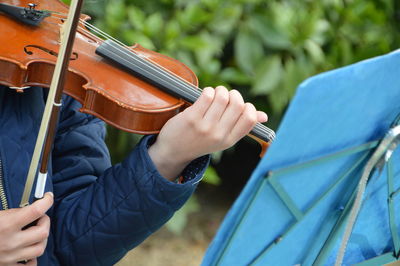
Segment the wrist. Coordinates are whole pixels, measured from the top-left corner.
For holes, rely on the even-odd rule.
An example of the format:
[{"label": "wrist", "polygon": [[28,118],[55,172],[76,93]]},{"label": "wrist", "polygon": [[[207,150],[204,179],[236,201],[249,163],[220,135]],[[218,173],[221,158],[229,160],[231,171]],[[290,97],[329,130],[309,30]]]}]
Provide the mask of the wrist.
[{"label": "wrist", "polygon": [[175,181],[183,170],[190,162],[192,160],[185,159],[181,156],[180,156],[179,152],[174,152],[169,148],[162,145],[157,141],[148,148],[148,153],[152,161],[156,167],[159,173],[165,178],[171,181]]}]

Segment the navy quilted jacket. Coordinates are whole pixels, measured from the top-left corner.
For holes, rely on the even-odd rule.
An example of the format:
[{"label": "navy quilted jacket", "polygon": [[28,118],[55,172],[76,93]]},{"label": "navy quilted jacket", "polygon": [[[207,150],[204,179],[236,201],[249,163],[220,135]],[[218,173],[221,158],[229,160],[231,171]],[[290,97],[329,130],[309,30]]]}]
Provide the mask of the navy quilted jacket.
[{"label": "navy quilted jacket", "polygon": [[[46,191],[54,191],[55,203],[48,213],[52,222],[51,230],[45,254],[39,258],[39,265],[111,265],[119,260],[128,251],[140,243],[149,235],[163,225],[184,202],[190,197],[203,174],[209,158],[205,156],[191,163],[183,173],[186,180],[185,184],[178,184],[165,180],[158,172],[147,154],[147,147],[154,137],[144,137],[141,142],[123,162],[111,167],[108,151],[104,142],[105,130],[104,123],[98,119],[78,111],[80,104],[69,97],[64,97],[60,121],[49,168],[49,175],[46,186]],[[5,191],[7,207],[3,201],[1,208],[15,208],[19,205],[42,114],[45,104],[45,92],[39,88],[31,88],[20,94],[10,89],[0,86],[0,179]]]}]

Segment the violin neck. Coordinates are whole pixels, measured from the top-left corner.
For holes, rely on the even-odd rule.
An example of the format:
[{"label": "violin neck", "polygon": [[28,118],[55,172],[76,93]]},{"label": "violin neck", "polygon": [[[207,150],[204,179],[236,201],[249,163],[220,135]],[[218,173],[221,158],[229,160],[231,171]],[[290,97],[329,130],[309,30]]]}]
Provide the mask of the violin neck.
[{"label": "violin neck", "polygon": [[182,99],[190,103],[194,103],[201,94],[200,88],[186,81],[174,74],[149,61],[144,59],[135,53],[120,45],[111,40],[105,40],[96,50],[96,54],[97,54],[115,63],[137,77],[146,81],[169,94]]},{"label": "violin neck", "polygon": [[[178,76],[151,62],[139,56],[133,52],[111,40],[105,40],[96,50],[97,54],[109,60],[123,68],[127,71],[157,87],[169,94],[186,101],[193,104],[201,95],[201,90],[196,86],[184,80]],[[267,142],[272,142],[275,137],[275,132],[260,123],[257,123],[250,134],[251,134],[260,139]]]}]

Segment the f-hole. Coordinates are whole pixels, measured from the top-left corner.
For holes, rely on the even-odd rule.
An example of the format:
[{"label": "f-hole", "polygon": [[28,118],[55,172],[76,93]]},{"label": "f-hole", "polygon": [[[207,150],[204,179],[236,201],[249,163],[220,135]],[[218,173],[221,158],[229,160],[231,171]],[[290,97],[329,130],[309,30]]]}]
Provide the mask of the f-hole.
[{"label": "f-hole", "polygon": [[[37,45],[26,45],[24,48],[24,52],[29,55],[31,55],[34,53],[33,50],[38,49],[46,53],[56,57],[58,56],[58,53],[54,51],[44,47]],[[78,55],[76,52],[72,52],[72,54],[70,60],[76,60],[78,59]]]}]

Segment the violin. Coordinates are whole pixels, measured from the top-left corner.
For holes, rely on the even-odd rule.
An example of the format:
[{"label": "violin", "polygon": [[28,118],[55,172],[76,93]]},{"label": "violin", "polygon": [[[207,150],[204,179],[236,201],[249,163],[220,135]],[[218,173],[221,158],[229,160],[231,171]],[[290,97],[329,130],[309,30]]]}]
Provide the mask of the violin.
[{"label": "violin", "polygon": [[[91,114],[124,131],[142,134],[153,134],[158,133],[167,120],[183,110],[201,95],[196,75],[184,64],[174,59],[144,48],[137,44],[129,47],[105,34],[87,22],[91,17],[81,14],[65,80],[64,93],[74,98],[82,104],[81,112]],[[21,92],[26,88],[32,86],[49,87],[54,69],[68,6],[58,0],[3,0],[0,6],[0,33],[2,44],[0,48],[0,83]],[[274,132],[259,122],[253,129],[250,134],[265,146],[275,138]],[[105,40],[95,35],[91,31],[102,36]]]}]

